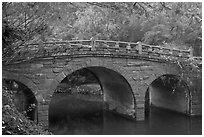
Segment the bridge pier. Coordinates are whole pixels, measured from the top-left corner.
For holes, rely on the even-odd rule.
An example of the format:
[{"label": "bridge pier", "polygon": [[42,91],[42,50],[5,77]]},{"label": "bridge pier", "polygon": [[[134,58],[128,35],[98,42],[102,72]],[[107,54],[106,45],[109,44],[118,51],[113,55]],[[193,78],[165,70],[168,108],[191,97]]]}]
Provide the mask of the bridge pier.
[{"label": "bridge pier", "polygon": [[49,123],[48,117],[49,111],[49,103],[45,102],[39,102],[38,105],[38,123],[44,127],[44,128],[48,129]]},{"label": "bridge pier", "polygon": [[141,96],[137,96],[135,95],[136,102],[135,107],[135,113],[136,121],[141,121],[145,120],[145,97]]},{"label": "bridge pier", "polygon": [[141,121],[145,120],[145,111],[144,107],[140,107],[142,108],[136,108],[136,121]]}]

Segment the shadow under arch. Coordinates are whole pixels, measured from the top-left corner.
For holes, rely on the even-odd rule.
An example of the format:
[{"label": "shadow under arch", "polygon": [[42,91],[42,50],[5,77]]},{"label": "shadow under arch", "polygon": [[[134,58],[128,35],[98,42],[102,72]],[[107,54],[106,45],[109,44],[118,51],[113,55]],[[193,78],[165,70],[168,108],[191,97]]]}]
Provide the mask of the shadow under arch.
[{"label": "shadow under arch", "polygon": [[3,83],[3,87],[4,85],[8,90],[12,90],[13,92],[13,102],[17,110],[21,113],[22,113],[29,119],[36,122],[38,121],[37,106],[37,100],[35,96],[31,90],[27,86],[22,83],[18,81],[13,79],[8,79],[4,78],[2,79]]},{"label": "shadow under arch", "polygon": [[145,95],[145,115],[148,116],[151,107],[155,107],[165,109],[176,112],[181,113],[186,115],[190,115],[191,105],[191,94],[188,86],[184,80],[183,80],[178,76],[171,74],[166,74],[161,76],[160,76],[157,78],[149,85]]},{"label": "shadow under arch", "polygon": [[103,100],[105,104],[105,109],[106,109],[117,112],[118,113],[131,116],[131,117],[135,118],[135,107],[136,101],[131,87],[127,80],[123,77],[120,73],[108,68],[104,67],[95,67],[91,66],[93,67],[87,67],[86,69],[90,70],[97,78],[100,84],[101,88],[103,92]]},{"label": "shadow under arch", "polygon": [[[108,68],[99,66],[91,66],[89,67],[85,67],[78,69],[79,71],[80,70],[84,69],[89,71],[95,76],[99,83],[103,93],[103,100],[105,109],[121,114],[128,117],[135,118],[135,101],[136,103],[132,89],[130,85],[126,79],[120,73]],[[65,78],[74,72],[78,70],[76,70],[67,75],[63,78]],[[61,82],[63,80],[62,78]]]}]

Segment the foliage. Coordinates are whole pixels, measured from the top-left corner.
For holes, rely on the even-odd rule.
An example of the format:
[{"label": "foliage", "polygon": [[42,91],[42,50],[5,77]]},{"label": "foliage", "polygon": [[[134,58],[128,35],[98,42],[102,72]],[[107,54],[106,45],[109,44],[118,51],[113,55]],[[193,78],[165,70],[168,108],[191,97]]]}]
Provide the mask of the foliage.
[{"label": "foliage", "polygon": [[61,3],[42,3],[36,2],[14,3],[2,3],[2,21],[3,43],[3,57],[14,55],[18,52],[19,48],[27,43],[39,42],[39,40],[46,41],[55,40],[53,41],[79,39],[91,39],[116,40],[134,42],[142,41],[148,44],[159,45],[167,45],[169,44],[174,45],[178,48],[186,48],[193,47],[196,51],[196,55],[200,55],[200,48],[195,48],[201,45],[202,41],[197,41],[197,39],[201,39],[202,35],[202,30],[201,26],[202,22],[202,4],[198,2],[152,2],[91,2],[77,3],[73,2]]},{"label": "foliage", "polygon": [[18,112],[13,102],[13,91],[9,90],[3,86],[2,93],[2,130],[2,134],[5,135],[30,135],[28,134],[37,135],[41,134],[45,135],[52,134],[47,131],[43,130],[43,129],[41,126],[37,125],[32,121],[28,120],[23,114]]},{"label": "foliage", "polygon": [[[200,36],[201,36],[201,7],[200,3],[164,3],[166,8],[168,5],[168,10],[164,10],[164,8],[154,15],[152,15],[153,17],[148,20],[144,25],[145,28],[148,28],[148,26],[152,25],[151,30],[146,32],[150,34],[148,35],[149,34],[146,35],[145,40],[149,38],[149,35],[153,35],[153,39],[159,35],[160,35],[159,38],[161,39],[156,39],[156,41],[175,42],[178,44],[193,44],[194,41]],[[147,43],[150,44],[155,44],[151,41]],[[187,36],[192,36],[193,34],[193,37],[189,37]],[[197,27],[193,26],[196,24]],[[160,43],[155,43],[157,44],[159,44]]]},{"label": "foliage", "polygon": [[[57,92],[66,92],[70,93],[74,91],[74,92],[77,91],[79,93],[90,93],[90,91],[97,91],[101,89],[92,89],[86,86],[85,87],[85,88],[82,86],[85,85],[90,85],[88,84],[95,85],[93,84],[97,85],[98,83],[98,81],[96,77],[93,73],[86,69],[81,69],[76,71],[75,71],[66,77],[57,88],[56,91]],[[87,88],[86,90],[82,90],[84,89]]]},{"label": "foliage", "polygon": [[37,4],[33,3],[2,3],[2,10],[3,14],[2,18],[3,24],[2,23],[3,31],[2,33],[3,37],[3,41],[2,45],[3,45],[2,49],[3,57],[5,56],[9,56],[20,49],[18,48],[23,44],[28,42],[34,39],[38,34],[38,36],[44,32],[44,30],[46,30],[48,26],[46,24],[43,14],[45,11],[44,4],[40,3]]}]

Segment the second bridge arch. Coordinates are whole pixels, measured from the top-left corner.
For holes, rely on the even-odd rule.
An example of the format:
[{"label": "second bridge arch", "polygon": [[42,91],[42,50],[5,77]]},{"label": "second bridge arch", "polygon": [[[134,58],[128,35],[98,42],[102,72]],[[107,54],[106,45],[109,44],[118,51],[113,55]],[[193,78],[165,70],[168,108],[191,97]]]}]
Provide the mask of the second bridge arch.
[{"label": "second bridge arch", "polygon": [[[94,66],[90,66],[92,67],[87,67],[76,70],[73,72],[65,76],[65,78],[60,81],[58,85],[67,79],[68,79],[69,76],[78,71],[85,71],[91,73],[96,79],[100,86],[102,91],[104,108],[107,110],[116,112],[117,113],[121,114],[128,117],[135,118],[135,100],[133,92],[131,87],[128,82],[120,73],[108,68],[104,67]],[[55,91],[57,89],[56,87]]]}]

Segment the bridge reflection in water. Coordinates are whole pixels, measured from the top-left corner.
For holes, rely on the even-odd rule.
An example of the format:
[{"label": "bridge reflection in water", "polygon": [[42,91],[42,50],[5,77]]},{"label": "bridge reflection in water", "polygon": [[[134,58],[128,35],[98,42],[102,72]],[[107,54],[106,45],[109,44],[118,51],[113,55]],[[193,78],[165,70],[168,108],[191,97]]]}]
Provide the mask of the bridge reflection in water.
[{"label": "bridge reflection in water", "polygon": [[103,105],[100,100],[96,101],[89,101],[76,98],[65,93],[57,93],[54,97],[50,105],[50,109],[49,126],[49,130],[56,134],[71,134],[75,135],[86,134],[99,134],[97,135],[104,134],[109,135],[113,134],[113,135],[136,134],[162,134],[166,135],[177,134],[202,134],[201,129],[202,131],[202,122],[201,117],[189,117],[182,114],[177,113],[170,111],[162,109],[152,108],[148,117],[145,121],[140,121],[140,122],[125,118],[117,114],[103,110]]}]

